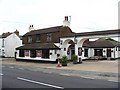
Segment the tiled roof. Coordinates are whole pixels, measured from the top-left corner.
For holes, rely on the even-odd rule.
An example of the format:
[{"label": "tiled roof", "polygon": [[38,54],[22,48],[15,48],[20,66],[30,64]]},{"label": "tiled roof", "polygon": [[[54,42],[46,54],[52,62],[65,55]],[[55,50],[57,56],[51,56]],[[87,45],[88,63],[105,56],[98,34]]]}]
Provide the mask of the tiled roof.
[{"label": "tiled roof", "polygon": [[[12,32],[8,32],[6,33],[2,33],[4,34],[0,35],[0,38],[5,38],[14,33]],[[18,36],[22,41],[22,35],[18,35]],[[13,32],[17,35],[15,32],[19,32],[17,31]]]},{"label": "tiled roof", "polygon": [[91,43],[91,41],[83,43],[83,47],[96,48],[109,48],[120,47],[120,42],[110,39],[99,39],[95,41],[92,41]]},{"label": "tiled roof", "polygon": [[120,29],[117,29],[113,30],[107,30],[97,31],[89,32],[75,33],[71,35],[67,35],[63,37],[70,37],[77,36],[75,37],[84,36],[88,36],[99,35],[103,35],[114,34],[118,34],[119,33],[120,35]]},{"label": "tiled roof", "polygon": [[2,36],[2,38],[5,38],[12,34],[13,33],[8,32],[7,33],[3,33]]},{"label": "tiled roof", "polygon": [[41,29],[34,30],[29,32],[22,36],[34,35],[37,34],[46,33],[50,33],[60,31],[64,29],[71,29],[69,27],[57,26],[55,27],[53,27]]},{"label": "tiled roof", "polygon": [[26,44],[15,49],[61,49],[58,47],[53,43],[34,43],[32,44]]}]

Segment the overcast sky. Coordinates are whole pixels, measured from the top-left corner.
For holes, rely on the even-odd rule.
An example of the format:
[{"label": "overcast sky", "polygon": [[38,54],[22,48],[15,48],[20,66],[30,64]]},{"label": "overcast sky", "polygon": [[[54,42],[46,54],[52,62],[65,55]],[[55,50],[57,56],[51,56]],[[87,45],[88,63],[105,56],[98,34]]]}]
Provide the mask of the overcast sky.
[{"label": "overcast sky", "polygon": [[71,21],[70,28],[75,32],[84,32],[95,31],[113,29],[117,29],[118,27],[118,1],[120,0],[0,0],[0,34],[2,34],[4,32],[13,32],[17,29],[19,30],[21,35],[26,34],[24,33],[28,32],[28,28],[30,24],[33,24],[35,29],[45,28],[55,26],[59,26],[63,24],[64,16],[69,15],[67,16],[71,16]]}]

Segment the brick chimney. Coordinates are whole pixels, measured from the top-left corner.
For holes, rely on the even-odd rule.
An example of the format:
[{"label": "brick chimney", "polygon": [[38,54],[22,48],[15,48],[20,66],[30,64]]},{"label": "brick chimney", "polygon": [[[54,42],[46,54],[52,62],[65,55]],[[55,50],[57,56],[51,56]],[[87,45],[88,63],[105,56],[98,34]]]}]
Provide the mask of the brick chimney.
[{"label": "brick chimney", "polygon": [[19,36],[19,32],[16,28],[16,31],[14,33],[18,36]]},{"label": "brick chimney", "polygon": [[35,30],[33,25],[30,25],[29,27],[29,31],[31,31]]},{"label": "brick chimney", "polygon": [[70,21],[68,21],[68,16],[66,16],[64,17],[63,26],[65,27],[69,27],[70,25]]}]

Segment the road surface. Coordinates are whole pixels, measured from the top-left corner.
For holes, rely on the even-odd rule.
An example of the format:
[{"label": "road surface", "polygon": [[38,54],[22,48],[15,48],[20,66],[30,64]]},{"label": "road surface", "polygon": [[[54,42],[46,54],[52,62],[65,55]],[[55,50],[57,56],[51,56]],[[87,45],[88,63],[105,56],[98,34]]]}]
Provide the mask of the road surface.
[{"label": "road surface", "polygon": [[118,88],[118,83],[116,82],[114,82],[103,80],[90,79],[78,77],[72,76],[67,76],[51,73],[44,72],[40,71],[36,71],[31,69],[28,69],[20,67],[16,67],[9,65],[2,65],[2,73],[1,71],[0,76],[2,76],[2,88],[55,88],[59,89],[70,88]]}]

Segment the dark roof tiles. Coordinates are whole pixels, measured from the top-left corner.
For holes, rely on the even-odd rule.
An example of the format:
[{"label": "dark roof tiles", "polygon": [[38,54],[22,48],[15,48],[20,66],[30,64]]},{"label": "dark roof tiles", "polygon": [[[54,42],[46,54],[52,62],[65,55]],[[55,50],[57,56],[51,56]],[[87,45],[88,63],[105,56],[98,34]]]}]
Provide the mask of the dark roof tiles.
[{"label": "dark roof tiles", "polygon": [[77,36],[75,37],[84,36],[89,36],[98,35],[102,35],[115,34],[120,34],[120,29],[117,29],[113,30],[107,30],[97,31],[89,32],[75,33],[71,35],[62,36],[65,37],[70,37]]},{"label": "dark roof tiles", "polygon": [[26,44],[15,49],[61,49],[54,44],[55,43],[33,43],[31,44]]},{"label": "dark roof tiles", "polygon": [[71,29],[69,27],[57,26],[55,27],[53,27],[41,29],[34,30],[29,32],[22,36],[34,35],[37,34],[46,33],[50,33],[60,31],[64,29]]},{"label": "dark roof tiles", "polygon": [[120,42],[116,41],[112,39],[99,39],[95,41],[84,42],[83,45],[83,47],[96,48],[109,48],[120,47]]},{"label": "dark roof tiles", "polygon": [[2,36],[2,38],[5,38],[12,34],[13,33],[8,32],[7,33],[3,33]]}]

